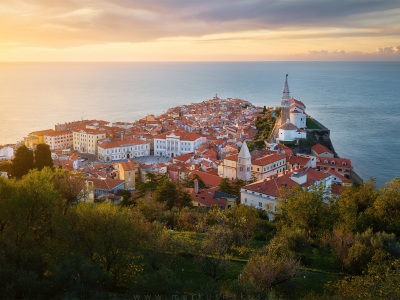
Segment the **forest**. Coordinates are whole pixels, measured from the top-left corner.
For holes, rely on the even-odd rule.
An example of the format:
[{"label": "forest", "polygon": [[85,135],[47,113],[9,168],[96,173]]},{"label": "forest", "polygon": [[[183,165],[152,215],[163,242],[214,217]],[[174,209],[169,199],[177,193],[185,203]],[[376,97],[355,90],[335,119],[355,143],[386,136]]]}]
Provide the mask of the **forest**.
[{"label": "forest", "polygon": [[332,299],[400,299],[400,179],[397,178],[378,189],[373,180],[344,190],[340,197],[327,200],[326,196],[321,190],[283,189],[279,198],[279,213],[274,221],[269,221],[264,211],[241,205],[225,210],[214,207],[208,210],[191,206],[191,198],[182,184],[171,181],[162,176],[151,175],[148,181],[140,185],[135,197],[127,197],[120,206],[108,202],[86,203],[81,201],[85,181],[80,174],[47,167],[33,169],[18,179],[0,179],[0,299],[85,298],[114,298],[163,297],[181,299],[192,297],[235,299]]}]

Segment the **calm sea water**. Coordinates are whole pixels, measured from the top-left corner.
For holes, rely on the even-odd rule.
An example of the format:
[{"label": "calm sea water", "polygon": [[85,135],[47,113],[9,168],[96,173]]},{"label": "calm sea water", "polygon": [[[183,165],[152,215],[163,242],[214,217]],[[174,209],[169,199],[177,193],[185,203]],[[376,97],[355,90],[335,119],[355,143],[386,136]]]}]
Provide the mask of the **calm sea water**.
[{"label": "calm sea water", "polygon": [[285,76],[288,72],[291,95],[307,105],[306,111],[331,130],[331,139],[339,155],[351,159],[357,172],[365,179],[375,178],[379,185],[400,176],[400,112],[399,108],[400,82],[400,63],[386,62],[236,62],[214,63],[64,63],[0,64],[0,144],[13,143],[22,139],[31,131],[52,128],[59,122],[93,118],[111,121],[133,121],[151,113],[158,114],[170,107],[209,99],[217,93],[221,98],[236,97],[248,100],[256,105],[278,106]]}]

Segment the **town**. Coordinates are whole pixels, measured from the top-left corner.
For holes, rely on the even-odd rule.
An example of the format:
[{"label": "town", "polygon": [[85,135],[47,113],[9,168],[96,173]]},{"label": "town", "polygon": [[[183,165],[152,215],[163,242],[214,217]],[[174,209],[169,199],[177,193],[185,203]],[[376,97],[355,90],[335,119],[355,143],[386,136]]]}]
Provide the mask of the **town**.
[{"label": "town", "polygon": [[[50,148],[54,166],[83,174],[91,191],[84,200],[93,202],[99,200],[120,203],[122,197],[117,195],[118,190],[128,190],[134,195],[138,183],[146,182],[149,173],[166,176],[171,180],[183,182],[188,179],[195,179],[192,187],[186,188],[192,196],[193,207],[208,207],[217,206],[224,210],[239,203],[265,210],[272,220],[277,210],[276,203],[280,189],[300,186],[306,189],[321,186],[331,195],[340,195],[342,186],[349,186],[360,181],[355,172],[349,159],[337,157],[329,138],[329,130],[305,112],[306,107],[304,103],[291,97],[289,89],[288,77],[286,74],[280,106],[276,108],[256,107],[247,101],[234,98],[220,99],[217,94],[210,100],[171,108],[159,116],[149,115],[135,122],[120,122],[112,123],[102,120],[83,120],[54,125],[56,128],[32,132],[20,144],[0,146],[0,160],[12,160],[15,149],[22,144],[33,150],[40,144],[46,144]],[[232,181],[241,179],[240,193],[234,195],[218,190],[223,180]],[[272,120],[273,125],[267,138],[261,138],[257,122]],[[254,147],[256,139],[261,147]],[[205,184],[199,188],[199,179]],[[7,177],[6,173],[2,172],[3,177]],[[305,139],[309,143],[302,143]]]}]

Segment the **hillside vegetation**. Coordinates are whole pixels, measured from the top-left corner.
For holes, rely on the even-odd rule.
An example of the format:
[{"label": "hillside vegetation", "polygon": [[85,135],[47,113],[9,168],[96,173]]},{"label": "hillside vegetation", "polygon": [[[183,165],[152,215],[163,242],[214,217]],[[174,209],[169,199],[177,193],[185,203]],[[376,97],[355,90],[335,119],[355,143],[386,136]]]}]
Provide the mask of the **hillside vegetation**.
[{"label": "hillside vegetation", "polygon": [[299,189],[281,191],[280,214],[274,222],[269,221],[263,211],[240,205],[225,212],[216,207],[207,211],[191,207],[183,186],[156,176],[141,188],[139,196],[118,206],[110,203],[88,203],[78,202],[82,195],[83,178],[63,170],[53,170],[46,167],[39,171],[35,168],[18,180],[0,178],[0,299],[39,298],[135,298],[147,295],[177,296],[181,298],[202,295],[232,299],[242,296],[275,299],[317,299],[323,297],[331,299],[398,299],[400,295],[400,243],[400,179],[395,179],[377,190],[372,180],[360,186],[346,189],[340,197],[328,205],[324,201],[324,194],[317,189],[310,192]]}]

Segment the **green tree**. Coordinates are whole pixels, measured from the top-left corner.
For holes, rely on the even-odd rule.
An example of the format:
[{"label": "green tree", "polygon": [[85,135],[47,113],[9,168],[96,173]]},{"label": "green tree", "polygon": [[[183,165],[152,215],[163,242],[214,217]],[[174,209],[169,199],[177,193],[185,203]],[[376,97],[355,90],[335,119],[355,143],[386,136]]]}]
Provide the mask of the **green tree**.
[{"label": "green tree", "polygon": [[218,187],[218,190],[225,193],[229,194],[233,194],[233,188],[231,184],[229,179],[227,178],[222,178],[220,183]]},{"label": "green tree", "polygon": [[59,237],[54,243],[54,248],[59,250],[53,254],[56,259],[70,256],[81,257],[94,263],[112,280],[113,285],[123,287],[129,286],[142,270],[140,257],[143,243],[146,237],[146,223],[141,215],[124,207],[118,206],[108,202],[104,202],[96,205],[81,202],[78,205],[71,207],[66,215],[59,219],[56,229],[56,236]]},{"label": "green tree", "polygon": [[157,188],[154,193],[154,200],[158,202],[162,202],[166,203],[167,209],[171,209],[174,207],[180,208],[192,206],[192,198],[190,194],[184,190],[182,186],[178,183],[170,180],[165,178]]},{"label": "green tree", "polygon": [[62,209],[61,207],[63,213],[66,214],[69,207],[73,204],[77,204],[81,199],[85,197],[85,179],[83,173],[73,172],[69,172],[68,170],[59,168],[55,170],[54,176],[52,180],[54,183],[56,189],[62,198],[63,200]]},{"label": "green tree", "polygon": [[46,144],[38,144],[34,152],[34,167],[38,169],[39,170],[43,169],[44,167],[48,167],[52,168],[53,166],[53,161],[51,155],[50,146]]},{"label": "green tree", "polygon": [[241,278],[241,285],[247,290],[256,290],[267,293],[275,286],[284,282],[290,279],[296,275],[300,267],[300,264],[297,258],[290,252],[283,249],[280,243],[277,244],[271,243],[266,249],[265,253],[260,254],[256,254],[252,257],[250,259],[243,270]]},{"label": "green tree", "polygon": [[234,236],[232,230],[227,225],[221,224],[210,227],[207,231],[201,247],[201,253],[197,260],[201,270],[207,276],[212,278],[215,284],[226,276],[228,272],[230,258],[229,253],[234,241]]},{"label": "green tree", "polygon": [[393,232],[398,235],[400,234],[400,178],[395,178],[393,181],[389,182],[383,187],[379,189],[379,195],[373,204],[373,210],[375,215],[380,222],[381,225],[385,231]]},{"label": "green tree", "polygon": [[34,160],[33,151],[29,149],[25,146],[23,145],[18,148],[15,153],[14,158],[12,161],[12,170],[11,175],[16,178],[19,179],[23,176],[27,174],[28,174],[29,170],[33,169],[34,165]]},{"label": "green tree", "polygon": [[400,299],[400,259],[394,259],[385,253],[381,252],[376,255],[369,265],[365,274],[358,276],[346,276],[343,280],[333,283],[331,282],[326,285],[326,289],[329,291],[339,299]]},{"label": "green tree", "polygon": [[321,187],[310,191],[304,190],[300,187],[295,187],[294,189],[288,191],[284,190],[283,192],[288,192],[281,201],[280,206],[282,212],[279,221],[280,226],[284,226],[304,230],[310,240],[322,235],[325,233],[330,231],[333,221],[330,206],[325,203],[325,192]]}]

